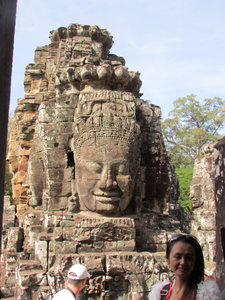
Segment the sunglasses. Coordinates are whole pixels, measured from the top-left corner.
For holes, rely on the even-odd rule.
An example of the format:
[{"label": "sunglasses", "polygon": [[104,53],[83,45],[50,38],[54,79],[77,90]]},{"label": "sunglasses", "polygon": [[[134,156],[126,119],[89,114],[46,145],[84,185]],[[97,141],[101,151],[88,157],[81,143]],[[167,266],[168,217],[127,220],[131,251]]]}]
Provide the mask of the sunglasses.
[{"label": "sunglasses", "polygon": [[184,238],[188,240],[193,241],[198,243],[197,238],[194,236],[190,234],[185,234],[177,233],[175,234],[174,234],[168,237],[168,241],[169,243],[177,240],[181,238]]}]

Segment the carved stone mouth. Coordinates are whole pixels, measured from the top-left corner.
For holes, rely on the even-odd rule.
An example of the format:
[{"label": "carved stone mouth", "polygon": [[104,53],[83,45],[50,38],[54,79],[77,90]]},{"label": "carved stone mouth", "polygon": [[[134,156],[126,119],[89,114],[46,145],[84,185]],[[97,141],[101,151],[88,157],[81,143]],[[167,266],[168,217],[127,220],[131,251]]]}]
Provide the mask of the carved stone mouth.
[{"label": "carved stone mouth", "polygon": [[121,193],[117,190],[116,191],[111,190],[109,191],[97,191],[93,192],[93,195],[97,197],[113,198],[119,198],[121,197]]},{"label": "carved stone mouth", "polygon": [[108,196],[103,195],[105,196],[96,196],[96,201],[103,203],[109,204],[111,203],[115,203],[120,201],[120,197]]}]

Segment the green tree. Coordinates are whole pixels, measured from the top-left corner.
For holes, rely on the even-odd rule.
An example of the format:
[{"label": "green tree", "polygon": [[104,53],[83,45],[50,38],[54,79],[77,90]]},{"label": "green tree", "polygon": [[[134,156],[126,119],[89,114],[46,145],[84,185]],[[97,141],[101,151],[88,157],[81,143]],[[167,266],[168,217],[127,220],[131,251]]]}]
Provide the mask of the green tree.
[{"label": "green tree", "polygon": [[179,192],[180,192],[179,196],[178,201],[184,209],[186,213],[190,213],[192,209],[192,206],[190,196],[190,186],[193,175],[193,168],[178,168],[180,169],[176,169],[175,172],[178,176],[179,182]]},{"label": "green tree", "polygon": [[180,98],[173,102],[173,110],[169,113],[169,117],[162,122],[162,129],[169,151],[170,151],[172,160],[177,168],[184,167],[193,166],[194,160],[200,156],[201,150],[205,144],[216,140],[220,137],[219,132],[224,126],[225,116],[225,101],[218,97],[204,99],[203,103],[201,103],[196,99],[196,95],[190,95],[186,97]]}]

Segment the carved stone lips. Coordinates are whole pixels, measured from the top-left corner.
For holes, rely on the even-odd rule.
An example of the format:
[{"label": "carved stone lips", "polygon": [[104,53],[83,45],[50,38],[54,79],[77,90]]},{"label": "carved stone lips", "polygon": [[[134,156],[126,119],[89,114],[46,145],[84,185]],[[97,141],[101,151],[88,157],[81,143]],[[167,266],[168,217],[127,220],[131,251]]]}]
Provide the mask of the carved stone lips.
[{"label": "carved stone lips", "polygon": [[121,194],[118,189],[117,190],[103,191],[95,191],[94,190],[93,195],[97,197],[114,198],[114,197],[118,198],[122,195]]},{"label": "carved stone lips", "polygon": [[120,201],[120,197],[116,196],[118,197],[110,196],[96,196],[96,201],[103,203],[109,204],[111,203],[115,203]]}]

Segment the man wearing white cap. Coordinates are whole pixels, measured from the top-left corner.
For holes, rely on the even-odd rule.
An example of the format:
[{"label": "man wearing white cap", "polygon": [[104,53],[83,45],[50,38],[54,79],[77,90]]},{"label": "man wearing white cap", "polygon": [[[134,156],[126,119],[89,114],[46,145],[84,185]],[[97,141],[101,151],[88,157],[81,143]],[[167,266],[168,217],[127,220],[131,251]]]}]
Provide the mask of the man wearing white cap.
[{"label": "man wearing white cap", "polygon": [[80,264],[75,264],[69,269],[68,274],[68,283],[67,288],[62,290],[55,294],[55,295],[52,300],[61,300],[59,299],[68,300],[74,300],[79,293],[84,287],[88,278],[92,277],[91,276],[87,271],[86,267]]}]

